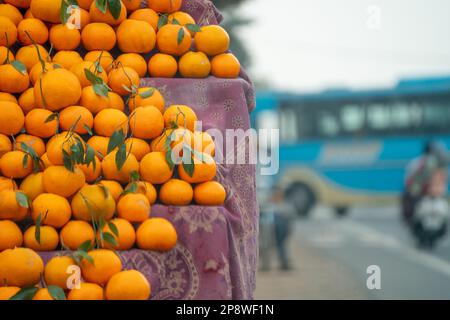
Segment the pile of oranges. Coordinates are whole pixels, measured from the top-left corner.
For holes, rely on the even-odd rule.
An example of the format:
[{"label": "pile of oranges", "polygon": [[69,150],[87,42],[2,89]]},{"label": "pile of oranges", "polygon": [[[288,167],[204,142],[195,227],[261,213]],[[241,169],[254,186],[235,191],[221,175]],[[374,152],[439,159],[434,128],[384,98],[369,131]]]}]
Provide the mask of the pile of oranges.
[{"label": "pile of oranges", "polygon": [[[214,25],[199,27],[190,15],[180,11],[182,0],[148,0],[148,8],[140,8],[140,0],[5,0],[0,10],[0,299],[35,299],[39,300],[72,299],[149,299],[150,285],[144,276],[136,270],[122,271],[122,264],[115,250],[129,250],[135,247],[145,250],[169,251],[177,244],[177,231],[167,219],[151,217],[151,206],[159,201],[164,205],[183,206],[193,203],[200,205],[222,205],[227,197],[224,187],[216,180],[215,146],[213,138],[207,133],[196,130],[197,115],[191,107],[184,105],[166,106],[165,99],[155,87],[139,87],[142,76],[202,78],[211,75],[226,78],[239,77],[240,63],[228,50],[230,38],[223,28]],[[68,285],[71,266],[79,266],[84,282],[73,288]],[[65,255],[53,257],[45,266],[37,252],[59,250],[64,249]],[[73,28],[73,16],[81,29]]]}]

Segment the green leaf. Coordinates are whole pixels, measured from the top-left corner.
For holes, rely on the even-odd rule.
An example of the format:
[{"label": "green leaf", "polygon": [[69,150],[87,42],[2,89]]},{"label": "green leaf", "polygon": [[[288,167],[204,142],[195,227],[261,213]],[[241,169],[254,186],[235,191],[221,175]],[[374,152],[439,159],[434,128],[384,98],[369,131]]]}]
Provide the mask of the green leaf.
[{"label": "green leaf", "polygon": [[90,136],[93,136],[93,132],[91,128],[87,125],[84,123],[83,126],[86,130]]},{"label": "green leaf", "polygon": [[24,75],[27,74],[27,69],[25,65],[20,61],[19,60],[15,60],[11,62],[11,65],[19,72]]},{"label": "green leaf", "polygon": [[104,197],[105,199],[109,197],[110,195],[109,189],[105,186],[102,184],[97,185],[101,188],[104,194]]},{"label": "green leaf", "polygon": [[27,168],[28,166],[28,155],[26,154],[23,158],[23,164],[22,162],[23,168]]},{"label": "green leaf", "polygon": [[34,287],[29,287],[21,289],[17,294],[16,294],[9,299],[12,300],[32,300],[32,299],[35,295],[39,289],[40,288]]},{"label": "green leaf", "polygon": [[133,182],[124,190],[123,195],[132,193],[136,193],[138,189],[138,186],[136,182]]},{"label": "green leaf", "polygon": [[95,73],[86,68],[85,67],[84,71],[86,78],[92,85],[99,84],[103,84],[103,79],[95,74]]},{"label": "green leaf", "polygon": [[88,240],[84,242],[78,247],[78,251],[82,251],[87,252],[91,250],[93,245],[91,240]]},{"label": "green leaf", "polygon": [[132,171],[130,175],[131,179],[133,182],[138,181],[140,180],[140,176],[138,171]]},{"label": "green leaf", "polygon": [[149,89],[143,92],[139,93],[139,96],[143,99],[149,98],[149,97],[153,96],[153,95],[155,91],[155,89],[153,88],[149,88]]},{"label": "green leaf", "polygon": [[69,10],[69,7],[72,6],[77,6],[78,8],[78,4],[77,1],[73,0],[62,0],[61,8],[60,13],[60,19],[62,24],[66,24],[71,14],[71,10]]},{"label": "green leaf", "polygon": [[47,289],[52,298],[53,297],[56,300],[66,300],[66,297],[64,292],[62,288],[59,287],[54,285],[51,285],[47,287]]},{"label": "green leaf", "polygon": [[108,97],[109,89],[107,85],[103,83],[99,84],[97,83],[98,84],[94,84],[93,87],[94,92],[99,96],[106,97]]},{"label": "green leaf", "polygon": [[118,19],[120,17],[121,9],[122,9],[121,7],[122,5],[120,0],[108,0],[108,4],[109,10],[114,18],[114,19]]},{"label": "green leaf", "polygon": [[93,260],[92,256],[91,256],[85,251],[81,250],[77,250],[75,253],[76,256],[80,256],[83,259],[87,260],[89,263],[94,264],[94,260]]},{"label": "green leaf", "polygon": [[125,135],[122,129],[121,129],[113,132],[112,136],[110,137],[107,150],[107,154],[111,153],[115,148],[125,143]]},{"label": "green leaf", "polygon": [[96,165],[95,150],[91,147],[88,145],[86,145],[86,150],[84,162],[88,167],[91,163],[93,163],[93,167],[94,171],[96,169]]},{"label": "green leaf", "polygon": [[126,151],[126,146],[127,145],[123,144],[121,145],[120,145],[115,157],[115,161],[117,170],[120,171],[123,167],[124,163],[125,164],[127,156]]},{"label": "green leaf", "polygon": [[119,231],[117,227],[113,222],[109,222],[108,225],[109,228],[113,234],[117,237],[119,237]]},{"label": "green leaf", "polygon": [[107,0],[95,0],[96,6],[102,13],[106,13],[107,9]]},{"label": "green leaf", "polygon": [[115,247],[116,246],[118,245],[116,238],[110,233],[109,232],[105,232],[104,234],[103,232],[103,237],[104,241]]},{"label": "green leaf", "polygon": [[38,217],[35,223],[35,238],[36,240],[40,245],[41,241],[41,231],[42,215],[43,214],[39,213]]},{"label": "green leaf", "polygon": [[30,200],[28,196],[24,193],[20,191],[17,191],[16,194],[16,200],[19,205],[20,206],[24,208],[30,208]]},{"label": "green leaf", "polygon": [[175,18],[172,19],[172,24],[177,25],[181,25],[179,21]]},{"label": "green leaf", "polygon": [[195,167],[194,163],[183,163],[183,168],[187,174],[191,177],[192,177],[195,169]]},{"label": "green leaf", "polygon": [[178,33],[178,35],[177,42],[179,46],[182,42],[184,38],[185,34],[185,29],[182,27],[181,27]]},{"label": "green leaf", "polygon": [[64,149],[62,150],[63,154],[63,161],[64,167],[68,170],[72,172],[74,171],[74,162],[71,155]]},{"label": "green leaf", "polygon": [[158,22],[158,29],[160,29],[168,23],[168,16],[167,14],[163,14],[159,17]]},{"label": "green leaf", "polygon": [[196,24],[188,24],[184,26],[191,32],[194,33],[201,32],[201,27]]},{"label": "green leaf", "polygon": [[48,123],[53,121],[59,118],[57,117],[59,116],[58,113],[52,113],[50,116],[49,115],[45,121],[45,123]]},{"label": "green leaf", "polygon": [[165,156],[167,164],[168,162],[169,168],[172,170],[173,169],[175,165],[172,159],[172,150],[169,146],[169,149],[167,150]]}]

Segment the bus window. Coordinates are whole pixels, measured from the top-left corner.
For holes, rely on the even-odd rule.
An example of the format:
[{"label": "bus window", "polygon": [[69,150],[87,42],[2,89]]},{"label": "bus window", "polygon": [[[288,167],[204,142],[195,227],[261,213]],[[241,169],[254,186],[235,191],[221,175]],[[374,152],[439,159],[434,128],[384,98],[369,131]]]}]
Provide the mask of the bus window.
[{"label": "bus window", "polygon": [[441,102],[432,102],[434,103],[429,103],[424,106],[424,126],[427,128],[437,132],[445,130],[447,131],[450,126],[450,107],[448,104]]},{"label": "bus window", "polygon": [[340,115],[341,117],[342,127],[345,132],[350,133],[354,133],[361,132],[364,127],[365,118],[365,114],[364,110],[362,106],[354,105],[347,105],[342,107]]},{"label": "bus window", "polygon": [[337,120],[335,115],[330,112],[322,112],[319,114],[318,121],[318,126],[319,134],[320,136],[329,137],[333,137],[338,135],[340,129],[339,126],[338,120]]},{"label": "bus window", "polygon": [[391,124],[393,128],[398,129],[402,129],[411,127],[412,121],[412,114],[410,109],[410,105],[406,103],[396,103],[392,105],[391,112]]},{"label": "bus window", "polygon": [[257,120],[257,128],[260,129],[279,129],[279,120],[277,112],[273,110],[264,110],[259,113],[256,122]]},{"label": "bus window", "polygon": [[298,139],[298,135],[299,129],[297,123],[297,114],[294,109],[281,109],[280,120],[280,135],[281,141],[288,143],[292,142],[296,142]]},{"label": "bus window", "polygon": [[370,104],[367,110],[368,121],[368,125],[371,130],[377,131],[386,130],[390,125],[390,112],[388,106],[383,104]]}]

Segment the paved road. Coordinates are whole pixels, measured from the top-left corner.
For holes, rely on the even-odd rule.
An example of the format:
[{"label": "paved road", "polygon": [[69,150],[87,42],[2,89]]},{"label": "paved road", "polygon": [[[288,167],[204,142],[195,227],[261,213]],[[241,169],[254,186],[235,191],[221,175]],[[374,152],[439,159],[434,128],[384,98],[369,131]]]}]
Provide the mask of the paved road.
[{"label": "paved road", "polygon": [[[347,218],[338,219],[325,208],[317,208],[310,219],[300,220],[295,224],[295,232],[291,250],[293,254],[295,269],[287,274],[276,271],[259,274],[256,298],[313,299],[450,299],[450,238],[444,239],[433,253],[428,253],[417,250],[405,227],[399,219],[397,208],[363,209],[354,209]],[[379,266],[381,273],[381,290],[368,290],[366,283],[368,276],[367,267],[373,265]]]}]

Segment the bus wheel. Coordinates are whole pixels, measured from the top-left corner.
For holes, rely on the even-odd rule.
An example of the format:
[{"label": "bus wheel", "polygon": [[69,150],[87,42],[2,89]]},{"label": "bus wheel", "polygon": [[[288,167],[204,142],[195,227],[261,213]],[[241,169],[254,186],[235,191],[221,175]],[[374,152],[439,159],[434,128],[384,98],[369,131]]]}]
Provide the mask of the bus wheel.
[{"label": "bus wheel", "polygon": [[349,208],[347,207],[336,207],[335,210],[336,216],[340,218],[342,218],[348,215],[349,211]]},{"label": "bus wheel", "polygon": [[307,217],[312,209],[316,202],[316,198],[312,190],[307,186],[303,184],[296,184],[287,189],[286,194],[287,198],[290,203],[296,208],[297,214],[301,217]]}]

